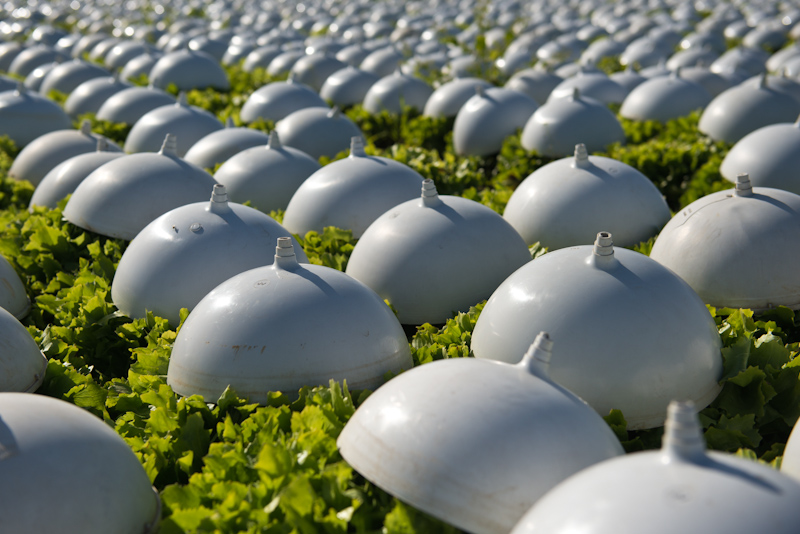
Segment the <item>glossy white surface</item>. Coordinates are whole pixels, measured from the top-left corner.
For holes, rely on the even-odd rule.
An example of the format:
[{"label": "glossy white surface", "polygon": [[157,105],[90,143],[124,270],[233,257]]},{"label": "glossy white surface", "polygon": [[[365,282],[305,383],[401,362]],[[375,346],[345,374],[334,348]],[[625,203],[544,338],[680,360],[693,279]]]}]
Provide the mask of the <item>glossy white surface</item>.
[{"label": "glossy white surface", "polygon": [[[399,499],[462,529],[477,534],[505,534],[530,506],[553,486],[583,468],[622,454],[621,446],[605,422],[581,400],[548,379],[547,368],[552,342],[544,335],[536,340],[519,365],[468,358],[447,359],[420,366],[394,378],[376,391],[359,407],[340,434],[337,443],[344,459],[367,479]],[[553,352],[553,362],[559,357]]]},{"label": "glossy white surface", "polygon": [[321,266],[298,264],[289,237],[279,238],[273,265],[244,272],[219,285],[200,301],[184,323],[174,344],[168,371],[168,383],[181,395],[201,394],[207,402],[214,402],[228,386],[252,402],[267,403],[268,391],[281,391],[293,397],[302,386],[328,385],[329,380],[346,381],[350,389],[375,388],[382,384],[384,373],[410,369],[412,364],[408,343],[401,327],[390,308],[371,290],[340,271]]}]

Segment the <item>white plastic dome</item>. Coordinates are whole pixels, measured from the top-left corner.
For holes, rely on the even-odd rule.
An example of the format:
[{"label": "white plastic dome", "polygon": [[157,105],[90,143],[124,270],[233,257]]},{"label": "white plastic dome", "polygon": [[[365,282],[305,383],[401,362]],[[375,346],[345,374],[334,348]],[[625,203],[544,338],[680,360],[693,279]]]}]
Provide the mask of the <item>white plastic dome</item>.
[{"label": "white plastic dome", "polygon": [[453,127],[453,144],[457,154],[484,156],[499,152],[506,138],[516,134],[517,130],[523,128],[531,115],[538,109],[537,103],[525,94],[509,89],[492,87],[485,89],[478,84],[475,88],[476,94],[464,103],[458,112]]},{"label": "white plastic dome", "polygon": [[712,193],[692,203],[674,217],[664,228],[653,246],[650,257],[673,271],[687,282],[707,304],[718,307],[749,308],[755,311],[763,311],[781,305],[800,310],[800,275],[795,267],[800,258],[796,249],[785,244],[800,240],[800,196],[790,192],[769,188],[752,188],[748,175],[738,175],[735,189]]},{"label": "white plastic dome", "polygon": [[655,120],[662,122],[681,117],[687,116],[692,112],[699,109],[704,109],[712,99],[711,94],[700,84],[682,78],[678,69],[672,75],[652,78],[639,85],[631,91],[625,99],[620,109],[620,115],[626,118],[642,121]]},{"label": "white plastic dome", "polygon": [[503,280],[531,259],[526,244],[516,231],[494,211],[474,201],[452,196],[439,196],[432,181],[426,179],[422,185],[422,197],[405,202],[390,209],[371,224],[358,241],[349,260],[346,272],[391,302],[402,324],[444,323],[455,311],[466,311],[471,306],[489,297]]},{"label": "white plastic dome", "polygon": [[345,380],[351,389],[374,389],[382,383],[386,372],[398,373],[412,366],[409,346],[402,328],[389,307],[371,290],[340,271],[317,265],[302,265],[297,262],[290,238],[279,238],[273,265],[249,270],[220,284],[199,302],[183,325],[174,344],[168,370],[168,384],[180,395],[201,395],[209,402],[216,400],[228,386],[252,402],[267,403],[269,391],[282,391],[296,398],[298,388]]},{"label": "white plastic dome", "polygon": [[800,195],[800,176],[797,171],[800,167],[800,119],[794,123],[783,123],[766,126],[749,133],[737,142],[726,155],[720,167],[720,173],[728,180],[735,183],[738,174],[747,173],[753,186],[777,188]]},{"label": "white plastic dome", "polygon": [[290,70],[295,80],[311,87],[314,91],[319,92],[327,78],[333,73],[347,67],[345,63],[324,52],[316,52],[300,58],[294,64]]},{"label": "white plastic dome", "polygon": [[[0,514],[3,518],[3,530],[17,533],[41,533],[57,531],[67,534],[82,534],[93,532],[108,534],[153,534],[157,530],[161,509],[157,491],[153,488],[143,467],[126,442],[108,425],[87,411],[67,402],[42,395],[18,393],[0,393],[0,426],[4,452],[0,467],[0,477],[5,482],[0,491]],[[46,503],[46,514],[41,508]]]},{"label": "white plastic dome", "polygon": [[[231,277],[247,270],[272,264],[274,255],[270,249],[278,237],[289,233],[269,216],[250,207],[229,202],[224,185],[214,185],[211,201],[190,204],[173,209],[148,224],[127,247],[120,261],[113,280],[111,292],[114,303],[123,313],[134,318],[145,317],[147,310],[178,325],[180,308],[191,309],[215,287]],[[307,264],[308,259],[297,242],[293,241],[299,261]]]},{"label": "white plastic dome", "polygon": [[635,534],[644,530],[652,534],[671,534],[677,532],[723,532],[731,534],[748,534],[761,531],[777,534],[789,534],[797,531],[797,503],[800,498],[800,484],[765,465],[728,454],[706,451],[702,436],[702,428],[691,404],[674,402],[670,406],[662,447],[659,451],[638,452],[599,463],[567,479],[542,498],[512,530],[511,534],[530,534],[544,532],[551,534],[570,534],[577,531],[588,534]]},{"label": "white plastic dome", "polygon": [[361,103],[372,85],[380,79],[377,76],[352,66],[347,66],[329,75],[325,80],[319,92],[321,98],[332,102],[335,106],[347,106]]},{"label": "white plastic dome", "polygon": [[348,158],[330,163],[313,174],[302,183],[290,201],[284,216],[283,225],[294,234],[304,235],[311,230],[321,232],[325,227],[330,226],[352,230],[354,237],[359,238],[373,221],[389,209],[408,200],[418,197],[423,177],[408,166],[387,158],[365,155],[362,137],[354,137],[351,141],[351,152]]},{"label": "white plastic dome", "polygon": [[181,91],[196,89],[212,88],[225,91],[231,87],[226,73],[218,62],[208,54],[201,51],[186,49],[166,54],[157,61],[150,71],[149,81],[154,86],[165,90],[172,83]]},{"label": "white plastic dome", "polygon": [[398,114],[402,111],[402,105],[413,107],[420,111],[424,110],[427,100],[434,91],[427,83],[420,79],[404,74],[398,69],[393,73],[382,78],[371,86],[364,98],[363,105],[364,109],[371,113],[379,113],[386,109],[389,113]]},{"label": "white plastic dome", "polygon": [[294,194],[303,182],[321,167],[318,161],[298,149],[282,146],[277,132],[273,130],[269,136],[269,140],[266,146],[259,146],[244,150],[233,156],[222,165],[213,176],[218,183],[226,186],[229,196],[233,201],[242,203],[250,200],[252,206],[266,213],[275,210],[285,210]]},{"label": "white plastic dome", "polygon": [[110,76],[110,74],[106,69],[90,63],[76,59],[63,63],[59,64],[49,71],[42,81],[39,91],[42,95],[47,96],[51,91],[55,90],[68,95],[82,83],[91,79]]},{"label": "white plastic dome", "polygon": [[402,53],[393,46],[387,46],[375,50],[365,57],[360,64],[360,69],[382,78],[390,75],[397,70],[400,65],[405,59]]},{"label": "white plastic dome", "polygon": [[405,502],[462,529],[477,534],[505,534],[533,503],[555,485],[574,473],[602,461],[623,454],[621,446],[604,421],[576,396],[553,382],[547,375],[548,362],[552,365],[562,352],[551,353],[552,341],[542,332],[517,366],[466,357],[447,359],[417,367],[394,378],[376,391],[357,409],[337,439],[341,456],[369,481]]},{"label": "white plastic dome", "polygon": [[547,70],[536,68],[531,68],[515,73],[503,87],[518,91],[528,95],[539,104],[546,102],[552,90],[562,82],[563,78]]},{"label": "white plastic dome", "polygon": [[124,148],[127,153],[152,152],[157,152],[160,148],[165,136],[169,134],[175,135],[177,139],[176,153],[180,157],[184,157],[190,148],[208,134],[223,129],[224,125],[210,112],[195,106],[189,106],[186,100],[185,93],[181,93],[176,103],[159,107],[143,115],[132,127],[126,139]]},{"label": "white plastic dome", "polygon": [[699,84],[711,95],[712,99],[724,91],[732,87],[733,83],[728,79],[711,71],[707,68],[701,66],[685,67],[680,70],[680,77],[685,80],[691,81]]},{"label": "white plastic dome", "polygon": [[786,444],[781,464],[780,471],[784,474],[795,479],[796,481],[800,481],[800,430],[800,426],[796,422]]},{"label": "white plastic dome", "polygon": [[117,92],[109,97],[100,107],[96,115],[97,119],[118,123],[133,125],[145,114],[159,107],[175,103],[176,99],[164,91],[153,87],[139,87],[135,86]]},{"label": "white plastic dome", "polygon": [[0,307],[2,308],[18,319],[22,319],[30,311],[30,301],[27,295],[25,287],[22,281],[17,273],[5,257],[0,256]]},{"label": "white plastic dome", "polygon": [[270,62],[267,68],[267,73],[271,76],[276,77],[290,72],[291,68],[296,61],[305,56],[304,50],[300,49],[288,49],[290,50],[285,50],[273,58]]},{"label": "white plastic dome", "polygon": [[741,84],[721,93],[709,103],[702,115],[698,124],[699,131],[706,134],[714,140],[735,143],[749,133],[768,125],[795,120],[800,113],[800,102],[787,95],[770,88],[766,77],[762,77],[762,82],[756,87],[746,84]]},{"label": "white plastic dome", "polygon": [[618,103],[622,103],[628,93],[628,91],[604,73],[590,73],[580,69],[577,74],[563,81],[553,89],[548,97],[548,101],[560,98],[570,98],[574,93],[574,88],[578,88],[580,94],[586,97],[595,99],[605,104]]},{"label": "white plastic dome", "polygon": [[123,67],[119,73],[119,78],[126,81],[134,79],[144,75],[149,77],[150,72],[162,55],[163,54],[155,52],[142,54],[132,59]]},{"label": "white plastic dome", "polygon": [[205,200],[215,183],[211,175],[179,158],[176,153],[174,136],[168,134],[160,152],[128,155],[114,160],[101,166],[80,183],[64,209],[64,217],[74,225],[99,234],[120,239],[131,240],[149,223],[167,211],[186,204]]},{"label": "white plastic dome", "polygon": [[121,150],[116,144],[101,135],[92,133],[90,121],[83,121],[79,129],[60,130],[42,135],[26,146],[17,156],[8,172],[9,177],[19,180],[26,180],[35,185],[39,184],[47,173],[64,161],[74,156],[96,150],[98,140],[103,139],[111,151],[121,152]]},{"label": "white plastic dome", "polygon": [[575,89],[573,96],[548,102],[533,113],[525,125],[521,137],[521,144],[525,149],[537,151],[540,155],[554,157],[563,157],[572,153],[576,144],[583,143],[589,152],[604,151],[608,145],[617,142],[625,145],[625,133],[615,115],[603,104],[594,100],[580,96],[579,91]]},{"label": "white plastic dome", "polygon": [[[531,342],[534,332],[545,330],[562,340],[551,364],[552,379],[582,397],[602,416],[614,409],[622,410],[630,429],[654,428],[663,424],[667,405],[674,398],[691,399],[700,407],[706,407],[719,393],[722,370],[721,343],[714,320],[696,293],[682,279],[647,256],[626,249],[612,247],[611,234],[600,232],[594,244],[562,249],[541,256],[509,276],[488,300],[473,331],[471,348],[476,357],[517,363],[520,354]],[[651,314],[656,308],[660,311],[657,319]]]},{"label": "white plastic dome", "polygon": [[271,61],[281,53],[280,47],[273,45],[268,45],[264,46],[260,46],[249,52],[243,64],[243,69],[245,72],[252,73],[256,68],[266,69],[269,65]]},{"label": "white plastic dome", "polygon": [[630,247],[655,235],[671,218],[670,210],[660,192],[648,178],[632,167],[607,157],[589,156],[584,145],[580,144],[575,147],[575,155],[552,162],[536,170],[519,185],[510,198],[502,217],[521,234],[528,246],[538,242],[552,250],[589,243],[596,234],[596,228],[605,228],[612,233],[618,246]]},{"label": "white plastic dome", "polygon": [[97,140],[96,151],[76,155],[65,160],[51,169],[37,185],[30,202],[31,207],[36,205],[55,208],[60,200],[74,192],[78,185],[96,169],[108,162],[124,155],[120,150],[114,151],[108,151],[107,141],[102,137]]},{"label": "white plastic dome", "polygon": [[463,105],[469,100],[476,95],[477,86],[486,89],[492,88],[492,84],[482,79],[471,77],[466,78],[457,78],[447,82],[436,88],[427,101],[424,110],[423,115],[430,117],[455,117]]},{"label": "white plastic dome", "polygon": [[204,169],[214,169],[217,164],[223,163],[243,150],[257,146],[263,146],[268,142],[269,136],[264,131],[243,127],[234,127],[230,120],[224,129],[213,131],[195,142],[184,155],[184,160]]},{"label": "white plastic dome", "polygon": [[629,93],[636,87],[648,79],[637,72],[630,67],[628,67],[623,70],[613,73],[608,77],[621,86]]},{"label": "white plastic dome", "polygon": [[351,138],[355,136],[362,136],[362,132],[354,122],[337,108],[330,109],[326,108],[313,107],[298,110],[286,116],[276,124],[275,129],[278,133],[283,144],[299,149],[315,159],[325,156],[332,158],[349,147]]},{"label": "white plastic dome", "polygon": [[[0,392],[14,392],[29,393],[35,391],[43,382],[48,363],[48,359],[41,351],[33,338],[26,328],[11,312],[8,308],[2,307],[0,311],[0,334],[2,341],[0,348]],[[5,275],[5,269],[0,264],[0,275],[4,284],[9,280]],[[0,303],[5,304],[5,295],[0,295]],[[9,265],[3,257],[2,263]],[[23,296],[27,302],[23,288]]]},{"label": "white plastic dome", "polygon": [[26,77],[36,68],[47,63],[56,62],[65,59],[64,55],[48,45],[35,45],[23,49],[15,56],[8,69],[8,73],[22,77]]},{"label": "white plastic dome", "polygon": [[15,90],[0,93],[0,135],[8,135],[18,148],[23,148],[38,137],[50,132],[71,128],[72,124],[69,118],[59,105],[52,101],[29,91],[20,83]]},{"label": "white plastic dome", "polygon": [[[41,93],[40,89],[45,77],[60,63],[52,62],[51,63],[47,63],[38,66],[25,77],[24,82],[24,86],[29,90]],[[43,96],[47,96],[44,93]]]},{"label": "white plastic dome", "polygon": [[297,82],[290,78],[284,82],[272,82],[260,88],[250,95],[242,107],[240,117],[246,123],[252,122],[260,118],[274,121],[278,121],[297,110],[312,107],[328,107],[324,100],[306,85]]},{"label": "white plastic dome", "polygon": [[72,91],[67,99],[64,103],[64,109],[71,118],[75,119],[80,115],[86,113],[97,113],[104,102],[113,95],[127,88],[131,87],[130,83],[123,82],[114,77],[103,77],[93,78],[79,85]]}]

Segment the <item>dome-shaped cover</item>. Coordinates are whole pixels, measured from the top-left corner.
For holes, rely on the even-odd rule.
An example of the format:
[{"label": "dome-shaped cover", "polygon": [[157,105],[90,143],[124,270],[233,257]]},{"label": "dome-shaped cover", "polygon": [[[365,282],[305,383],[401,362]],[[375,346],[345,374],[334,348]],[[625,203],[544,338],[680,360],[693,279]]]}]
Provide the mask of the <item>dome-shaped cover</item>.
[{"label": "dome-shaped cover", "polygon": [[[722,373],[721,342],[715,323],[702,301],[682,279],[647,256],[622,248],[613,248],[610,233],[600,232],[594,246],[585,245],[554,251],[538,258],[508,277],[487,302],[473,332],[471,347],[476,357],[516,363],[536,331],[545,330],[562,340],[551,368],[552,379],[587,401],[600,415],[607,415],[613,408],[622,410],[630,429],[652,428],[663,424],[667,405],[672,398],[691,399],[703,408],[721,391],[718,382]],[[657,318],[652,315],[655,309],[660,310]]]},{"label": "dome-shaped cover", "polygon": [[564,79],[548,70],[539,68],[529,68],[518,72],[511,77],[504,87],[510,89],[518,91],[528,95],[540,104],[546,102],[553,88],[559,85]]},{"label": "dome-shaped cover", "polygon": [[526,244],[515,230],[494,211],[476,202],[453,196],[439,196],[431,179],[423,181],[421,198],[410,200],[390,209],[371,224],[359,239],[348,263],[346,272],[391,302],[402,324],[444,323],[456,311],[465,311],[471,306],[487,298],[503,280],[531,259]]},{"label": "dome-shaped cover", "polygon": [[282,146],[277,132],[273,130],[269,135],[269,140],[266,146],[259,146],[244,150],[228,159],[217,171],[214,176],[217,182],[226,186],[230,199],[241,203],[250,201],[251,205],[263,212],[268,213],[274,210],[285,210],[295,192],[306,179],[321,168],[319,162],[302,151],[291,147]]},{"label": "dome-shaped cover", "polygon": [[8,72],[10,65],[16,57],[24,48],[22,44],[14,41],[0,43],[0,71],[4,72]]},{"label": "dome-shaped cover", "polygon": [[194,143],[184,156],[184,160],[201,168],[213,168],[218,164],[223,163],[236,154],[248,148],[265,145],[270,137],[265,132],[251,128],[241,127],[234,127],[230,118],[224,129],[213,131]]},{"label": "dome-shaped cover", "polygon": [[382,78],[390,75],[396,71],[405,58],[403,54],[394,46],[386,46],[375,50],[365,57],[360,64],[360,69],[373,74]]},{"label": "dome-shaped cover", "polygon": [[346,67],[347,65],[333,56],[321,51],[306,55],[295,62],[290,70],[295,80],[299,82],[307,85],[315,91],[319,92],[327,78],[333,73]]},{"label": "dome-shaped cover", "polygon": [[787,61],[800,55],[800,44],[796,43],[793,43],[772,54],[766,61],[766,69],[771,72],[779,72]]},{"label": "dome-shaped cover", "polygon": [[[796,79],[790,77],[785,69],[778,75],[766,75],[766,84],[772,89],[790,96],[796,100],[800,101],[800,82]],[[752,77],[741,83],[757,87],[762,81],[762,75]]]},{"label": "dome-shaped cover", "polygon": [[[32,392],[39,388],[44,379],[48,361],[27,329],[7,308],[3,307],[0,310],[0,338],[2,342],[0,346],[0,392]],[[0,256],[0,275],[4,284],[10,279],[5,274],[6,266],[10,267],[5,259]],[[5,305],[5,294],[0,294],[0,303]],[[23,296],[27,302],[23,287]],[[21,284],[17,278],[17,283]]]},{"label": "dome-shaped cover", "polygon": [[331,102],[335,105],[340,106],[348,106],[362,102],[370,87],[380,79],[374,74],[359,69],[353,66],[348,66],[333,73],[326,78],[320,90],[320,97]]},{"label": "dome-shaped cover", "polygon": [[373,393],[356,411],[342,431],[337,441],[341,455],[364,477],[397,498],[460,528],[476,534],[505,534],[531,505],[552,487],[571,475],[598,462],[621,455],[623,449],[604,421],[576,396],[548,379],[547,370],[553,342],[542,332],[517,366],[471,358],[456,358],[437,361],[413,369],[396,377]]},{"label": "dome-shaped cover", "polygon": [[[217,285],[244,271],[272,264],[274,255],[270,249],[278,237],[289,234],[282,226],[267,215],[252,208],[229,202],[224,185],[215,185],[210,202],[193,203],[173,209],[148,224],[129,245],[121,259],[112,284],[112,297],[115,305],[126,315],[136,318],[144,317],[148,310],[178,325],[180,308],[191,309]],[[293,241],[300,262],[307,263],[308,259],[297,242]]]},{"label": "dome-shaped cover", "polygon": [[800,144],[800,119],[793,124],[789,123],[774,124],[760,128],[746,135],[735,144],[724,158],[719,171],[727,180],[735,183],[738,175],[742,173],[748,173],[752,185],[780,189],[800,195]]},{"label": "dome-shaped cover", "polygon": [[97,113],[104,102],[115,94],[123,90],[131,87],[130,83],[123,82],[115,77],[109,76],[103,77],[93,78],[77,86],[70,94],[64,104],[64,109],[71,118],[75,119],[80,115],[86,113]]},{"label": "dome-shaped cover", "polygon": [[753,188],[747,174],[738,175],[735,189],[717,192],[706,196],[692,203],[674,217],[664,228],[653,246],[650,257],[673,271],[687,282],[707,304],[719,307],[746,308],[762,311],[781,305],[796,309],[800,309],[800,274],[795,267],[799,259],[797,249],[785,244],[800,241],[800,196],[790,192],[769,188]]},{"label": "dome-shaped cover", "polygon": [[351,141],[351,152],[348,158],[332,162],[313,174],[302,183],[290,201],[284,216],[283,224],[291,232],[302,236],[311,230],[321,232],[327,225],[352,230],[354,237],[359,238],[371,223],[385,212],[397,205],[417,197],[424,178],[408,166],[387,158],[365,155],[362,137],[354,137]]},{"label": "dome-shaped cover", "polygon": [[[87,411],[67,402],[42,395],[18,393],[0,393],[0,437],[3,453],[0,463],[0,478],[5,482],[0,489],[0,515],[3,519],[3,529],[9,532],[41,533],[57,531],[71,534],[94,532],[108,534],[155,533],[160,517],[160,500],[141,464],[124,440],[109,426]],[[46,503],[46,514],[41,508]]]},{"label": "dome-shaped cover", "polygon": [[795,120],[800,113],[800,102],[785,94],[770,88],[765,74],[759,86],[740,84],[721,93],[710,102],[700,118],[698,129],[715,140],[735,143],[751,132],[768,125]]},{"label": "dome-shaped cover", "polygon": [[30,202],[31,207],[35,205],[55,208],[60,200],[71,194],[86,177],[102,165],[124,155],[120,150],[114,151],[108,151],[108,143],[104,137],[100,137],[97,141],[97,149],[93,152],[89,152],[70,157],[52,168],[37,185]]},{"label": "dome-shaped cover", "polygon": [[394,73],[385,76],[371,86],[364,99],[363,104],[364,109],[371,113],[379,113],[384,109],[393,114],[399,114],[402,110],[402,105],[409,106],[418,110],[424,110],[427,100],[434,91],[425,81],[405,74],[398,68]]},{"label": "dome-shaped cover", "polygon": [[267,120],[278,121],[297,110],[312,107],[328,107],[324,100],[309,87],[295,81],[290,77],[286,82],[272,82],[260,88],[250,95],[241,110],[240,117],[246,123],[252,122],[260,118]]},{"label": "dome-shaped cover", "polygon": [[349,387],[355,389],[373,389],[380,385],[386,372],[397,373],[412,366],[409,347],[403,330],[390,308],[370,289],[339,271],[322,266],[298,264],[291,238],[279,238],[273,265],[249,270],[220,284],[200,301],[181,328],[171,353],[167,382],[178,394],[185,395],[201,394],[208,402],[217,399],[229,385],[241,396],[262,404],[268,403],[268,391],[280,391],[296,396],[298,388],[346,380]]},{"label": "dome-shaped cover", "polygon": [[134,124],[126,139],[124,148],[127,153],[150,152],[157,152],[167,134],[172,134],[176,136],[177,142],[176,152],[179,157],[184,157],[189,149],[193,145],[208,134],[223,129],[224,125],[211,113],[201,108],[188,105],[185,93],[181,93],[176,103],[162,106],[146,113]]},{"label": "dome-shaped cover", "polygon": [[423,115],[430,117],[455,117],[466,102],[475,96],[477,87],[481,87],[485,89],[493,88],[492,84],[479,78],[469,77],[465,78],[457,78],[443,84],[436,89],[434,91],[428,99],[425,105]]},{"label": "dome-shaped cover", "polygon": [[159,107],[175,103],[177,101],[171,95],[160,89],[153,87],[140,87],[136,86],[121,90],[110,96],[100,107],[96,115],[97,119],[118,123],[123,123],[133,125],[145,114]]},{"label": "dome-shaped cover", "polygon": [[575,155],[552,162],[536,170],[521,183],[510,198],[503,216],[520,234],[528,245],[538,242],[552,250],[588,243],[596,233],[596,228],[605,228],[613,234],[619,246],[630,247],[655,235],[671,219],[670,211],[662,195],[649,179],[636,169],[614,159],[598,156],[589,156],[584,145],[580,144],[575,147]]},{"label": "dome-shaped cover", "polygon": [[91,132],[91,122],[87,120],[82,122],[79,129],[59,130],[42,135],[26,146],[15,159],[8,173],[10,177],[19,180],[26,180],[37,186],[47,173],[64,161],[74,156],[96,150],[97,143],[100,139],[104,140],[108,149],[117,152],[121,152],[120,148],[114,143],[103,136]]},{"label": "dome-shaped cover", "polygon": [[9,73],[22,77],[26,77],[36,68],[47,63],[62,61],[65,57],[62,53],[47,45],[34,45],[20,51],[12,61],[8,69]]},{"label": "dome-shaped cover", "polygon": [[523,127],[531,116],[538,108],[537,103],[525,94],[511,89],[492,87],[485,89],[480,85],[475,85],[476,94],[467,101],[458,112],[453,127],[453,142],[456,154],[484,156],[499,152],[506,138],[515,134],[517,130]]},{"label": "dome-shaped cover", "polygon": [[42,82],[39,92],[43,95],[49,95],[52,90],[58,91],[64,94],[68,95],[82,83],[91,79],[101,77],[108,77],[110,74],[106,69],[79,59],[75,59],[58,65],[48,72]]},{"label": "dome-shaped cover", "polygon": [[661,450],[634,453],[597,464],[567,479],[538,501],[513,529],[511,534],[530,534],[544,532],[551,534],[566,534],[578,531],[589,534],[630,534],[642,532],[644,524],[648,533],[661,534],[680,532],[723,532],[731,534],[748,534],[754,532],[789,534],[797,531],[797,503],[800,498],[800,484],[765,465],[731,455],[705,450],[700,423],[691,403],[673,402],[670,406]]},{"label": "dome-shaped cover", "polygon": [[0,93],[0,135],[8,135],[18,148],[23,148],[35,139],[49,132],[71,128],[72,124],[70,119],[57,103],[29,91],[20,83],[15,90]]},{"label": "dome-shaped cover", "polygon": [[361,137],[362,133],[356,124],[336,107],[332,109],[313,107],[295,111],[278,122],[275,127],[283,144],[299,149],[313,158],[318,159],[322,156],[333,157],[348,148],[352,137]]},{"label": "dome-shaped cover", "polygon": [[272,59],[267,68],[267,73],[271,76],[276,77],[288,73],[295,62],[306,55],[303,49],[296,49],[292,48],[284,51]]},{"label": "dome-shaped cover", "polygon": [[145,42],[136,40],[130,40],[128,41],[123,41],[114,46],[104,57],[104,64],[111,69],[122,69],[128,63],[135,58],[141,55],[150,53],[155,49]]},{"label": "dome-shaped cover", "polygon": [[150,71],[149,81],[154,86],[165,90],[172,83],[181,91],[196,89],[212,88],[220,90],[227,90],[231,87],[226,73],[217,60],[205,52],[186,49],[166,54],[159,59]]},{"label": "dome-shaped cover", "polygon": [[724,91],[732,87],[733,83],[731,80],[711,71],[707,67],[699,66],[684,67],[680,71],[680,77],[685,80],[691,81],[699,84],[711,95],[712,99]]},{"label": "dome-shaped cover", "polygon": [[41,92],[40,89],[45,78],[59,63],[51,62],[53,63],[46,63],[35,68],[24,80],[24,86],[31,91]]},{"label": "dome-shaped cover", "polygon": [[0,307],[4,309],[18,319],[23,318],[27,314],[30,309],[30,301],[27,295],[25,287],[22,281],[17,273],[5,257],[0,255]]},{"label": "dome-shaped cover", "polygon": [[628,91],[604,73],[595,73],[585,72],[581,68],[576,75],[564,80],[552,90],[548,98],[550,100],[561,98],[570,98],[574,93],[574,88],[578,88],[580,94],[586,97],[595,99],[605,104],[618,103],[622,103],[628,93]]},{"label": "dome-shaped cover", "polygon": [[242,67],[245,72],[252,73],[256,68],[266,69],[269,65],[271,61],[281,53],[281,47],[274,45],[267,45],[263,46],[260,46],[249,52],[243,63]]},{"label": "dome-shaped cover", "polygon": [[625,68],[627,69],[613,73],[608,77],[624,88],[629,93],[636,87],[648,79],[637,72],[630,67]]},{"label": "dome-shaped cover", "polygon": [[723,75],[727,75],[736,74],[748,77],[761,74],[765,72],[765,65],[768,58],[769,57],[765,51],[747,47],[738,46],[728,50],[712,63],[709,67],[711,71]]},{"label": "dome-shaped cover", "polygon": [[796,422],[786,444],[780,469],[782,473],[794,478],[796,480],[800,481],[800,429],[800,425]]},{"label": "dome-shaped cover", "polygon": [[176,153],[174,136],[167,134],[161,152],[134,154],[116,159],[100,167],[89,175],[75,190],[64,211],[64,217],[74,225],[99,234],[120,239],[131,240],[151,221],[170,210],[183,205],[207,199],[209,190],[215,185],[214,179],[205,171],[179,158]]},{"label": "dome-shaped cover", "polygon": [[648,120],[655,120],[663,122],[673,119],[686,116],[696,110],[705,108],[712,99],[708,91],[700,84],[681,78],[679,68],[671,75],[652,78],[635,87],[625,99],[620,109],[620,115],[626,118],[643,121]]},{"label": "dome-shaped cover", "polygon": [[554,157],[563,157],[572,153],[576,144],[583,143],[589,152],[604,151],[608,145],[617,142],[625,145],[625,133],[615,115],[603,104],[593,99],[581,97],[576,88],[572,97],[550,101],[535,111],[522,129],[521,144],[525,149],[537,151],[540,155]]},{"label": "dome-shaped cover", "polygon": [[144,74],[144,75],[148,76],[153,67],[162,56],[160,53],[157,53],[146,53],[139,55],[127,62],[127,63],[119,73],[119,78],[126,81],[137,78]]}]

